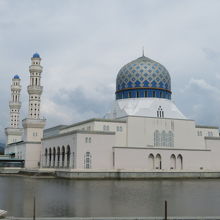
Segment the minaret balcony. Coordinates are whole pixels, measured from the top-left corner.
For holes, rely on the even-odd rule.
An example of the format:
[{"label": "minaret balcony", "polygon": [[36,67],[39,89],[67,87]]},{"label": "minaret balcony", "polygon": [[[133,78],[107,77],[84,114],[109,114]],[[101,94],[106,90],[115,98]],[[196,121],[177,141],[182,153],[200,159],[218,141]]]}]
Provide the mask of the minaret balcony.
[{"label": "minaret balcony", "polygon": [[9,103],[9,107],[12,108],[16,109],[20,109],[21,105],[21,104],[20,100],[19,102],[10,101]]},{"label": "minaret balcony", "polygon": [[32,65],[30,66],[29,67],[29,71],[32,72],[42,72],[43,67],[40,65]]},{"label": "minaret balcony", "polygon": [[20,91],[21,90],[21,86],[19,85],[11,85],[11,90],[14,91]]},{"label": "minaret balcony", "polygon": [[36,94],[41,95],[43,90],[43,86],[35,86],[29,85],[27,88],[29,94]]}]

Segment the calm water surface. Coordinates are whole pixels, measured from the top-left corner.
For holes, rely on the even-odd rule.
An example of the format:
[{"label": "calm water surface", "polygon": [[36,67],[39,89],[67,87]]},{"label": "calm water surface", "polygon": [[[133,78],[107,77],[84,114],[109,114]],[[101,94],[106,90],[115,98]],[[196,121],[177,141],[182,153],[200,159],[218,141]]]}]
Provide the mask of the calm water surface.
[{"label": "calm water surface", "polygon": [[124,181],[110,180],[101,181],[93,180],[81,180],[49,179],[35,179],[27,177],[0,177],[0,208],[8,211],[11,216],[28,217],[32,216],[33,204],[33,196],[36,195],[37,216],[84,216],[86,217],[91,216],[163,216],[164,199],[168,201],[168,214],[175,216],[220,216],[220,180],[148,180],[132,181],[122,180]]}]

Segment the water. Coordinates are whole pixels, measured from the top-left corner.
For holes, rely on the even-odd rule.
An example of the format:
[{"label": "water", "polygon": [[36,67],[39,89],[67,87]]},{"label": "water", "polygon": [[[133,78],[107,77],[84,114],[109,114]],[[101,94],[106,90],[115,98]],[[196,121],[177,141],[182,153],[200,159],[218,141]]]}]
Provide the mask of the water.
[{"label": "water", "polygon": [[163,216],[164,200],[168,200],[168,215],[177,216],[220,216],[220,180],[150,180],[128,181],[106,180],[102,181],[98,180],[77,180],[55,179],[39,179],[27,177],[0,177],[0,208],[8,211],[10,216],[25,217],[31,217],[33,208],[33,197],[36,196],[36,204],[37,216],[45,217],[54,216],[58,217],[61,216],[71,217],[76,216],[80,217],[115,216]]}]

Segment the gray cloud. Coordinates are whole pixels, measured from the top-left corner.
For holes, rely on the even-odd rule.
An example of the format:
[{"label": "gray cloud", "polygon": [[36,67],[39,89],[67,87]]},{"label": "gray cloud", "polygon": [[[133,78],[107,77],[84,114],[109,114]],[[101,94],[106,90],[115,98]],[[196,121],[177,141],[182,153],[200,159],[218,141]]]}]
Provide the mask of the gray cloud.
[{"label": "gray cloud", "polygon": [[220,29],[216,26],[220,19],[219,10],[220,4],[219,0],[208,1],[194,0],[179,1],[169,0],[141,0],[137,1],[131,0],[114,0],[110,1],[104,0],[66,0],[62,1],[56,0],[40,0],[36,1],[22,0],[18,1],[8,0],[1,0],[0,5],[0,73],[1,77],[0,86],[1,111],[0,118],[0,140],[4,138],[3,128],[7,126],[8,116],[8,103],[10,96],[10,83],[14,74],[19,74],[22,79],[22,118],[27,115],[28,98],[26,88],[29,82],[29,74],[28,70],[31,55],[37,50],[41,55],[44,71],[42,77],[42,83],[44,87],[42,113],[47,119],[47,126],[72,122],[94,117],[101,117],[108,109],[114,98],[115,81],[117,73],[122,66],[141,55],[141,48],[145,45],[145,55],[160,62],[168,69],[172,78],[173,98],[181,110],[190,117],[196,119],[198,123],[220,125],[217,109],[220,109],[220,103],[218,97],[218,92],[220,76],[220,46],[219,42],[220,36]]}]

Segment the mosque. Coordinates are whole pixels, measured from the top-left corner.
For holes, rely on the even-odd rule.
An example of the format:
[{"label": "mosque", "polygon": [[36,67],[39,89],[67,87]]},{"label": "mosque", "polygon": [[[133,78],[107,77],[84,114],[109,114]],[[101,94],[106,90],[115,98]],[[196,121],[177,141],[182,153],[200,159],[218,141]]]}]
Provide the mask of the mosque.
[{"label": "mosque", "polygon": [[21,107],[20,96],[21,87],[18,74],[12,80],[11,91],[12,99],[9,103],[10,111],[10,126],[4,130],[8,140],[5,154],[13,154],[16,158],[24,160],[26,168],[68,169],[72,171],[95,170],[109,171],[114,170],[163,172],[172,171],[220,171],[220,139],[218,127],[197,125],[195,121],[185,117],[172,100],[171,81],[170,74],[164,66],[144,55],[125,65],[119,71],[116,81],[115,101],[107,114],[102,118],[94,118],[70,125],[59,125],[48,129],[44,129],[46,121],[40,114],[41,95],[43,90],[41,83],[42,68],[40,55],[36,53],[31,57],[30,74],[30,84],[27,88],[29,96],[29,109],[27,118],[22,120],[22,128],[19,127],[19,112]]}]

